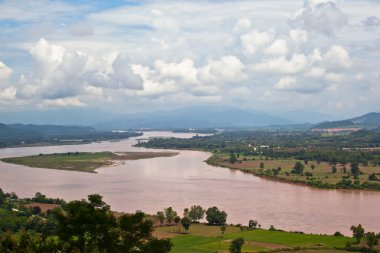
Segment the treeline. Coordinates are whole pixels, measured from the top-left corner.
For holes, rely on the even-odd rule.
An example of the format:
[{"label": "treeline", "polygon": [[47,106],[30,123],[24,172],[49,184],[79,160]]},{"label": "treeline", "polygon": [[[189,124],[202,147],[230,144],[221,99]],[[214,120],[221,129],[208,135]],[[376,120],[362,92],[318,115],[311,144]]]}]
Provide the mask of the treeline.
[{"label": "treeline", "polygon": [[[141,142],[136,145],[140,146],[154,148],[181,149],[192,149],[210,151],[216,153],[234,153],[246,156],[260,156],[272,158],[294,158],[302,160],[311,160],[344,164],[352,162],[363,164],[365,166],[369,164],[380,165],[380,149],[369,149],[380,146],[380,133],[369,131],[360,131],[349,135],[337,136],[323,136],[322,134],[305,131],[274,131],[253,130],[251,131],[233,131],[202,137],[196,136],[190,139],[170,138],[153,138],[147,142]],[[356,149],[354,148],[368,148],[366,149]]]},{"label": "treeline", "polygon": [[253,147],[259,148],[262,146],[267,146],[274,149],[278,148],[285,149],[297,149],[314,148],[339,149],[343,147],[350,148],[371,148],[380,147],[380,132],[364,130],[349,134],[343,135],[326,135],[309,131],[297,130],[231,130],[216,134],[202,137],[196,136],[190,139],[172,138],[153,138],[147,142],[141,142],[139,146],[152,147],[186,149],[201,149],[211,151],[219,150],[228,152],[233,151],[241,153],[248,152],[252,152]]},{"label": "treeline", "polygon": [[[116,218],[108,205],[103,201],[101,196],[96,194],[89,195],[87,200],[78,200],[72,201],[45,213],[40,210],[26,207],[25,200],[18,199],[15,193],[5,193],[0,189],[0,196],[3,201],[0,207],[0,252],[25,253],[68,252],[99,252],[126,253],[130,252],[165,253],[171,251],[172,245],[170,239],[158,239],[152,236],[153,228],[153,223],[143,212],[137,212],[133,214],[126,214]],[[38,200],[47,201],[41,194],[36,194]]]},{"label": "treeline", "polygon": [[6,125],[0,123],[0,148],[22,145],[29,145],[39,143],[62,144],[60,143],[74,142],[79,141],[85,143],[97,141],[112,140],[124,139],[142,135],[142,133],[136,132],[122,132],[104,131],[96,130],[90,127],[63,126],[55,125],[26,125],[20,124]]}]

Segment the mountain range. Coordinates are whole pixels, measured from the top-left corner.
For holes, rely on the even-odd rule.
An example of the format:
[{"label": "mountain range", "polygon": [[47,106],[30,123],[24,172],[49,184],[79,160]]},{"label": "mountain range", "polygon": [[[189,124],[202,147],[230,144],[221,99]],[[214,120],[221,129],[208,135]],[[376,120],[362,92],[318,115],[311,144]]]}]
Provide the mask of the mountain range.
[{"label": "mountain range", "polygon": [[[111,113],[93,109],[89,109],[75,110],[71,109],[51,111],[19,112],[4,112],[0,113],[0,122],[9,124],[13,129],[12,131],[23,130],[23,134],[29,131],[37,133],[41,132],[38,125],[44,125],[43,130],[45,134],[51,131],[69,131],[75,131],[75,129],[61,129],[54,127],[49,128],[46,124],[55,125],[63,125],[90,126],[96,129],[135,129],[139,128],[156,129],[203,128],[227,128],[258,127],[277,126],[275,127],[318,128],[353,127],[358,128],[374,129],[380,126],[380,113],[373,112],[354,118],[341,120],[325,114],[303,111],[290,111],[266,112],[223,106],[192,106],[194,107],[180,108],[169,110],[161,110],[152,112],[132,113]],[[13,123],[34,124],[26,127],[21,124],[15,124]]]},{"label": "mountain range", "polygon": [[314,126],[313,128],[325,129],[328,128],[356,128],[375,129],[380,128],[380,113],[372,112],[367,114],[349,119],[337,121],[329,121],[323,122]]}]

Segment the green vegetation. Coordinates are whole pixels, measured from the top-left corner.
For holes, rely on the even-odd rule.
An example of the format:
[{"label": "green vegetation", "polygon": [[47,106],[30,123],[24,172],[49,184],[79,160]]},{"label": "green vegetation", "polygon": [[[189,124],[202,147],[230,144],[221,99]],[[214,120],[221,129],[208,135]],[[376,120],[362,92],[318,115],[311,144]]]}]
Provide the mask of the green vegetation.
[{"label": "green vegetation", "polygon": [[102,201],[102,196],[95,194],[89,195],[87,200],[77,200],[65,203],[45,213],[32,214],[31,210],[25,207],[29,200],[19,199],[12,194],[4,193],[0,188],[0,197],[3,201],[0,207],[0,252],[29,253],[38,253],[53,252],[72,253],[76,252],[131,253],[142,252],[151,253],[155,252],[160,253],[165,253],[170,251],[172,244],[169,239],[158,239],[152,236],[153,228],[153,223],[143,212],[137,212],[133,214],[125,214],[116,218],[108,205]]},{"label": "green vegetation", "polygon": [[202,137],[197,136],[190,139],[166,138],[154,138],[146,142],[140,142],[138,146],[157,148],[195,149],[212,152],[213,156],[206,160],[209,164],[241,170],[260,176],[293,183],[299,183],[318,188],[341,189],[357,189],[380,190],[380,132],[364,130],[349,134],[327,135],[318,132],[295,130],[233,130],[210,136]]},{"label": "green vegetation", "polygon": [[[368,166],[353,164],[332,164],[327,162],[309,161],[305,165],[305,161],[290,158],[282,159],[267,158],[254,156],[244,156],[240,155],[238,162],[232,164],[228,160],[229,154],[212,154],[212,156],[206,161],[210,164],[239,170],[259,176],[276,180],[293,183],[297,183],[319,188],[334,189],[363,189],[380,190],[380,181],[371,180],[371,174],[380,175],[380,166]],[[265,168],[261,165],[264,164]]]},{"label": "green vegetation", "polygon": [[0,160],[4,162],[34,167],[63,170],[68,170],[94,173],[97,168],[105,166],[109,166],[119,161],[128,160],[147,159],[149,158],[173,156],[177,154],[173,152],[125,152],[121,153],[103,152],[92,153],[80,152],[69,153],[51,154],[42,154],[38,155],[21,157],[4,158]]},{"label": "green vegetation", "polygon": [[58,145],[77,144],[81,144],[99,141],[114,140],[119,140],[143,135],[142,133],[136,132],[119,132],[100,130],[96,130],[90,127],[67,126],[55,125],[30,125],[16,124],[6,125],[0,123],[0,148],[19,146],[42,145]]},{"label": "green vegetation", "polygon": [[221,237],[220,226],[210,226],[203,224],[192,224],[189,229],[187,234],[179,234],[173,230],[173,227],[167,226],[156,228],[155,235],[159,237],[170,237],[174,245],[171,252],[176,253],[191,253],[224,252],[229,252],[232,242],[241,237],[244,241],[241,252],[269,252],[273,251],[278,252],[284,251],[305,252],[312,250],[311,252],[318,252],[322,253],[333,252],[343,252],[346,247],[347,243],[352,244],[356,240],[352,238],[340,236],[315,235],[277,231],[273,231],[261,229],[250,229],[246,227],[230,226],[226,226],[224,237]]}]

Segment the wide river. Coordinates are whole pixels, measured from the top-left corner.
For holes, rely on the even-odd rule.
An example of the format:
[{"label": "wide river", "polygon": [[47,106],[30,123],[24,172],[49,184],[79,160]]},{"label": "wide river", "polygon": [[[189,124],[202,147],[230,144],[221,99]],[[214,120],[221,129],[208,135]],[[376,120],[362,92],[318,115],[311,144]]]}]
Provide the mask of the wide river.
[{"label": "wide river", "polygon": [[[324,233],[333,234],[336,230],[350,235],[349,226],[361,223],[367,231],[380,232],[380,192],[332,190],[322,190],[268,180],[234,170],[206,165],[204,161],[211,154],[197,151],[180,151],[178,156],[128,161],[116,166],[100,168],[96,173],[77,172],[32,168],[0,162],[0,188],[8,192],[14,191],[21,197],[32,197],[38,191],[50,197],[59,197],[68,200],[85,198],[90,193],[100,193],[113,210],[128,212],[139,210],[149,213],[153,213],[171,205],[181,215],[184,208],[196,204],[206,207],[216,206],[228,213],[228,223],[239,223],[247,225],[249,219],[256,219],[265,229],[273,224],[276,228],[313,233]],[[179,134],[164,132],[145,132],[143,137],[133,138],[117,142],[106,142],[77,145],[38,147],[29,147],[0,149],[0,158],[48,153],[56,153],[82,151],[92,152],[105,151],[144,151],[148,149],[132,147],[138,139],[155,136],[169,136],[189,138],[192,134]]]}]

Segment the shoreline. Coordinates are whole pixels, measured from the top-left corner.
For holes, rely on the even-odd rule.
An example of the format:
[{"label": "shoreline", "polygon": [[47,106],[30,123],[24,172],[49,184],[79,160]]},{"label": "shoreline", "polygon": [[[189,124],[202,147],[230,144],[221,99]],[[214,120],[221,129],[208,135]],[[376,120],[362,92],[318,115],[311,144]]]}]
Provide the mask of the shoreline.
[{"label": "shoreline", "polygon": [[273,175],[267,175],[259,173],[255,173],[255,171],[249,170],[248,169],[231,167],[224,164],[219,164],[221,163],[211,161],[213,154],[211,154],[211,156],[207,158],[204,162],[206,162],[208,165],[213,166],[234,170],[253,175],[267,180],[284,183],[292,184],[294,185],[306,187],[314,189],[327,190],[348,191],[357,191],[376,192],[380,192],[380,189],[357,188],[341,188],[334,186],[336,185],[328,184],[329,187],[319,187],[311,185],[306,182],[302,181],[296,181],[288,180],[284,178],[277,177]]}]

